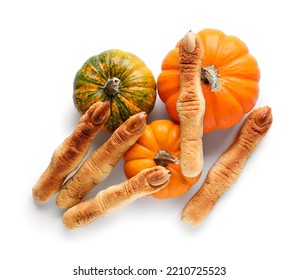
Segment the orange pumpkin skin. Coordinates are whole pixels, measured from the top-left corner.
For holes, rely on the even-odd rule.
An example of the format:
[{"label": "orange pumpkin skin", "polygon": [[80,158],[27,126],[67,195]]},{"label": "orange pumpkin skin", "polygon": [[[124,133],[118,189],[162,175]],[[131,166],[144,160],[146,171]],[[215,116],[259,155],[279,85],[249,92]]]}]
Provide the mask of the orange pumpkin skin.
[{"label": "orange pumpkin skin", "polygon": [[[124,171],[127,178],[131,178],[143,169],[159,165],[154,159],[159,151],[166,151],[174,157],[179,159],[180,153],[180,126],[169,120],[158,120],[147,125],[144,133],[130,149],[124,154]],[[180,165],[176,163],[170,163],[164,167],[171,172],[171,176],[169,184],[163,189],[151,195],[152,196],[160,199],[177,197],[182,195],[188,191],[198,180],[200,178],[201,174],[194,178],[188,178],[183,175],[180,168]]]},{"label": "orange pumpkin skin", "polygon": [[[202,49],[202,87],[206,103],[206,109],[204,119],[204,132],[210,132],[219,129],[226,129],[231,127],[239,122],[245,114],[249,112],[255,105],[257,101],[259,93],[259,89],[260,71],[256,60],[249,52],[246,44],[236,37],[225,35],[222,31],[211,29],[206,29],[197,33]],[[167,54],[162,63],[162,71],[158,77],[157,84],[158,93],[168,112],[174,120],[179,121],[176,109],[176,102],[178,97],[180,86],[180,74],[178,58],[178,43],[176,47]],[[204,72],[204,68],[208,69],[210,67],[217,70],[215,71],[219,88],[213,88],[208,80],[203,76]]]}]

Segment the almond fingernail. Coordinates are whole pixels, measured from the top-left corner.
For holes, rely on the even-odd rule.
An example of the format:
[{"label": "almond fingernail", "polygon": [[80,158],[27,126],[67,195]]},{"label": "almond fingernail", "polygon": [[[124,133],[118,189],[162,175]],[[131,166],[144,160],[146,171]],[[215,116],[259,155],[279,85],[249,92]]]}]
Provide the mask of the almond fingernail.
[{"label": "almond fingernail", "polygon": [[109,101],[104,101],[106,102],[101,103],[94,111],[91,116],[91,120],[94,124],[98,125],[102,123],[106,122],[109,117],[110,113],[109,109],[110,103]]},{"label": "almond fingernail", "polygon": [[148,175],[147,179],[150,185],[154,187],[160,186],[161,185],[165,183],[170,179],[171,175],[170,171],[165,168],[163,168],[163,169],[155,171],[152,174]]},{"label": "almond fingernail", "polygon": [[141,128],[145,123],[146,122],[147,114],[144,112],[140,112],[130,117],[127,121],[127,130],[133,133],[134,132]]},{"label": "almond fingernail", "polygon": [[265,125],[271,120],[272,116],[272,111],[270,107],[269,106],[265,106],[265,107],[259,109],[260,111],[255,117],[255,121],[257,125],[261,127]]}]

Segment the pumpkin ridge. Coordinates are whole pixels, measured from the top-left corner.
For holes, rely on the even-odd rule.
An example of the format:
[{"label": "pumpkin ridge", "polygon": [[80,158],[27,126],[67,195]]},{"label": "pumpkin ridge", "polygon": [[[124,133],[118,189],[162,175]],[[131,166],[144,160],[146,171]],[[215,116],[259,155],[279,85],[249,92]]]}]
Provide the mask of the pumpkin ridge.
[{"label": "pumpkin ridge", "polygon": [[123,122],[131,115],[130,112],[130,111],[126,105],[121,101],[118,95],[116,95],[115,94],[114,99],[117,100],[118,105],[120,109],[119,112],[120,112],[120,116]]},{"label": "pumpkin ridge", "polygon": [[[86,69],[87,65],[86,66],[80,70],[77,76],[77,81],[82,81],[80,82],[86,83],[86,82],[98,85],[100,85],[99,82],[99,77],[95,74],[91,73]],[[88,67],[91,68],[93,68],[94,71],[95,69],[89,65]],[[81,85],[77,86],[78,89]]]},{"label": "pumpkin ridge", "polygon": [[222,32],[221,31],[219,38],[217,45],[216,51],[214,59],[214,64],[213,64],[217,70],[218,71],[219,66],[222,65],[223,65],[222,60],[222,55],[223,49],[225,45],[225,43],[226,35]]},{"label": "pumpkin ridge", "polygon": [[113,67],[112,61],[112,57],[111,53],[115,54],[115,50],[111,50],[110,52],[104,52],[103,57],[104,55],[104,59],[103,59],[107,74],[107,79],[109,78],[113,78],[112,71],[112,65]]},{"label": "pumpkin ridge", "polygon": [[[143,97],[145,92],[144,90],[139,92],[136,91],[136,93],[130,91],[125,89],[121,89],[120,93],[124,93],[132,96],[132,97],[136,96],[134,97]],[[152,90],[152,88],[150,87],[142,87],[146,90]],[[132,88],[131,86],[130,88]]]},{"label": "pumpkin ridge", "polygon": [[[228,105],[229,103],[231,107],[230,109],[226,108],[225,113],[227,114],[216,115],[215,118],[217,126],[221,129],[225,129],[230,127],[238,123],[241,119],[243,115],[243,111],[244,111],[240,103],[234,96],[229,93],[221,93],[223,94],[218,94],[215,100],[215,106],[217,111],[221,112],[222,110],[223,103],[223,99],[225,99],[224,105],[226,101]],[[227,115],[229,115],[229,121],[227,121]]]},{"label": "pumpkin ridge", "polygon": [[130,78],[130,82],[138,80],[145,80],[146,83],[146,81],[145,77],[147,76],[140,77],[139,75],[139,77],[131,78],[129,77],[133,75],[133,72],[129,73],[122,81],[122,82],[126,82],[126,79],[129,78]]},{"label": "pumpkin ridge", "polygon": [[87,96],[86,100],[88,104],[91,100],[92,101],[93,98],[99,98],[99,100],[96,100],[99,101],[103,101],[101,100],[100,99],[101,99],[101,95],[103,95],[100,91],[100,90],[96,92],[92,92],[94,93],[91,95],[88,94],[88,98]]},{"label": "pumpkin ridge", "polygon": [[242,80],[244,82],[256,82],[256,78],[241,75],[241,78],[240,75],[236,74],[237,75],[231,75],[233,74],[229,75],[228,74],[226,75],[225,76],[225,80],[228,80],[230,83],[229,84],[237,82],[237,80],[241,81]]},{"label": "pumpkin ridge", "polygon": [[149,128],[151,132],[152,137],[151,141],[154,142],[155,146],[158,147],[159,147],[156,137],[156,136],[153,129],[152,128],[150,124],[149,127]]},{"label": "pumpkin ridge", "polygon": [[[107,81],[108,78],[104,76],[104,72],[105,73],[102,68],[97,67],[95,63],[94,64],[94,60],[96,60],[96,59],[99,60],[99,57],[98,56],[94,56],[95,59],[93,60],[92,58],[89,62],[90,62],[90,63],[94,68],[99,76],[105,81]],[[100,84],[103,85],[105,84]]]},{"label": "pumpkin ridge", "polygon": [[[136,94],[122,90],[120,94],[121,98],[126,101],[132,105],[136,108],[138,108],[134,110],[143,111],[147,112],[145,113],[149,113],[153,110],[154,106],[154,105],[151,104],[152,100],[146,97],[144,97],[143,92],[140,94]],[[135,98],[139,98],[138,100]],[[150,91],[150,88],[149,89]]]},{"label": "pumpkin ridge", "polygon": [[167,54],[163,60],[161,68],[161,71],[170,70],[175,70],[179,71],[180,69],[178,61],[179,61],[178,48],[175,48],[167,53]]},{"label": "pumpkin ridge", "polygon": [[134,96],[138,96],[141,94],[137,94],[129,91],[122,88],[121,91],[122,93],[126,93],[131,95]]},{"label": "pumpkin ridge", "polygon": [[[126,82],[127,79],[134,74],[134,72],[138,71],[139,73],[140,69],[144,69],[142,68],[144,67],[140,68],[133,67],[129,69],[128,68],[124,68],[124,70],[121,74],[121,78],[122,82]],[[128,72],[125,76],[124,73],[125,73]]]},{"label": "pumpkin ridge", "polygon": [[[140,95],[133,92],[129,92],[131,91],[127,90],[127,88],[133,88],[133,86],[129,86],[127,87],[121,87],[121,91],[134,95],[137,96]],[[143,85],[142,88],[151,89],[153,88],[149,85]],[[136,88],[139,88],[139,86],[136,86]]]},{"label": "pumpkin ridge", "polygon": [[[173,142],[173,146],[172,146],[173,148],[177,147],[179,149],[174,152],[176,153],[180,153],[180,138],[179,136],[176,140],[175,138],[175,142]],[[177,132],[177,127],[173,122],[169,133],[171,135],[172,135]]]},{"label": "pumpkin ridge", "polygon": [[227,55],[226,59],[225,64],[226,65],[230,63],[234,60],[238,58],[243,56],[250,55],[249,50],[247,46],[243,41],[238,38],[234,36],[227,36],[229,37],[225,40],[229,40],[234,41],[235,44],[237,44],[237,48],[238,52],[237,51],[233,52],[235,53],[235,56],[233,56],[230,52],[230,55]]},{"label": "pumpkin ridge", "polygon": [[[136,66],[129,60],[134,60],[135,62],[136,58],[135,57],[131,55],[126,58],[122,55],[121,59],[119,60],[125,60],[125,62],[126,62],[130,61],[130,65],[126,65],[126,63],[122,63],[122,62],[119,63],[121,66],[122,71],[118,71],[117,76],[121,81],[122,82],[124,82],[127,78],[129,76],[133,73],[131,72],[136,70],[133,69],[136,68],[138,71],[138,67],[134,67]],[[124,72],[125,74],[127,71],[127,73],[124,77]],[[122,66],[123,65],[125,66]]]},{"label": "pumpkin ridge", "polygon": [[[99,96],[99,101],[103,102],[106,101],[110,101],[110,99],[108,95],[106,94],[105,93],[103,89],[99,89],[99,90],[94,92],[93,94],[96,96]],[[92,96],[89,97],[92,99]]]},{"label": "pumpkin ridge", "polygon": [[[129,149],[130,152],[125,154],[124,156],[124,160],[126,161],[141,160],[149,160],[154,161],[153,159],[156,153],[156,151],[152,151],[154,150],[148,148],[147,146],[140,144],[141,143],[137,140],[133,146]],[[134,153],[134,155],[138,155],[131,159],[127,156],[131,154]],[[148,158],[151,157],[153,158]],[[146,153],[148,154],[145,154]]]},{"label": "pumpkin ridge", "polygon": [[124,71],[120,74],[123,75],[127,70],[128,72],[127,76],[121,77],[123,82],[124,81],[131,75],[135,72],[137,71],[139,72],[143,72],[143,69],[146,69],[147,71],[147,68],[144,63],[140,63],[136,62],[137,63],[133,65],[129,68],[130,67],[124,67]]},{"label": "pumpkin ridge", "polygon": [[[231,76],[226,79],[230,81],[230,82],[225,85],[229,89],[226,91],[230,92],[230,94],[236,98],[241,105],[243,109],[244,114],[250,111],[251,109],[254,105],[258,97],[258,85],[254,79],[250,79],[245,77],[239,78],[240,77],[234,78]],[[241,91],[237,90],[241,88],[245,88],[247,93],[246,95],[243,95]]]},{"label": "pumpkin ridge", "polygon": [[[119,101],[125,104],[123,104],[127,109],[126,103],[122,102],[124,101],[122,100],[127,101],[128,105],[129,103],[131,107],[131,112],[133,111],[134,112],[146,111],[146,109],[145,108],[141,108],[138,103],[137,105],[135,102],[135,100],[129,99],[124,95],[120,94],[121,98],[123,99]],[[134,111],[132,108],[135,108]],[[148,105],[147,103],[146,106]],[[146,113],[148,113],[147,111]]]},{"label": "pumpkin ridge", "polygon": [[[139,107],[139,104],[137,104],[136,105],[135,100],[131,99],[133,100],[129,100],[125,95],[121,94],[122,98],[131,103],[135,105],[135,108],[136,106],[139,110],[143,110],[143,108]],[[124,92],[130,94],[132,93],[122,90],[122,92]],[[134,95],[136,96],[140,96],[137,94],[131,94],[134,96]]]},{"label": "pumpkin ridge", "polygon": [[[180,150],[180,139],[178,129],[178,125],[169,120],[164,120],[165,127],[167,128],[167,131],[161,133],[161,132],[157,131],[153,128],[154,137],[159,140],[156,140],[159,145],[160,149],[166,149],[172,156],[176,156],[173,154],[177,154]],[[155,121],[153,122],[152,122],[151,126],[158,129],[160,127],[160,123],[159,121]],[[176,137],[172,137],[175,133]],[[156,125],[158,126],[156,128],[155,124]],[[162,139],[162,141],[160,140],[158,139]],[[166,135],[163,134],[165,133]]]},{"label": "pumpkin ridge", "polygon": [[125,80],[127,77],[128,76],[131,74],[129,72],[124,78],[123,76],[126,71],[130,71],[128,69],[124,67],[123,70],[124,71],[122,71],[117,74],[117,79],[118,77],[121,81],[121,82],[125,81]]},{"label": "pumpkin ridge", "polygon": [[[128,61],[130,61],[130,65],[132,64],[131,59],[129,56],[127,60],[124,56],[126,54],[122,51],[118,50],[118,51],[116,50],[112,51],[113,55],[112,56],[110,52],[109,55],[109,66],[107,62],[107,66],[109,67],[110,73],[110,78],[117,77],[118,79],[119,75],[119,70],[123,68],[125,69],[123,70],[128,70],[128,68],[131,69],[131,67],[123,67],[123,63],[122,62],[123,60]],[[120,62],[116,63],[114,59],[117,57],[118,57],[117,55],[118,53],[119,57]]]},{"label": "pumpkin ridge", "polygon": [[106,123],[108,130],[112,132],[120,126],[124,121],[122,120],[121,109],[118,102],[115,97],[109,97],[110,105],[110,117]]},{"label": "pumpkin ridge", "polygon": [[[245,77],[254,80],[259,81],[260,77],[260,71],[259,71],[257,63],[254,57],[248,53],[246,54],[238,57],[233,60],[225,65],[226,66],[221,69],[221,74],[227,76],[227,77],[231,76],[235,76],[245,78]],[[250,71],[248,70],[252,68],[251,67],[257,68],[253,70],[256,70],[254,71]],[[251,76],[249,76],[249,72],[251,73]]]},{"label": "pumpkin ridge", "polygon": [[232,62],[241,57],[245,56],[249,54],[249,50],[245,43],[241,40],[235,36],[230,35],[226,35],[223,33],[224,37],[221,38],[217,47],[217,55],[213,58],[214,62],[214,64],[217,68],[224,67],[225,67]]},{"label": "pumpkin ridge", "polygon": [[[166,142],[164,136],[165,131],[159,131],[160,122],[158,121],[154,121],[151,123],[151,127],[155,141],[160,149],[161,150],[167,150],[168,153],[169,152],[171,151],[168,151],[165,146],[169,146],[167,144],[168,137],[166,138]],[[167,133],[165,134],[170,135],[171,130],[169,127],[170,125],[172,129],[173,124],[174,126],[173,122],[169,121],[170,120],[166,120],[163,122],[168,124],[164,126],[167,128]]]},{"label": "pumpkin ridge", "polygon": [[90,98],[92,95],[99,96],[97,95],[102,94],[104,93],[102,88],[100,87],[97,88],[97,90],[89,89],[85,89],[80,87],[76,89],[80,95],[85,95],[89,96],[86,98]]},{"label": "pumpkin ridge", "polygon": [[[225,35],[222,31],[218,30],[210,29],[205,29],[197,33],[197,37],[199,37],[202,51],[202,66],[206,66],[213,65],[217,67],[215,60],[218,61],[218,59],[220,51],[219,49],[222,44]],[[212,61],[210,58],[213,57]]]},{"label": "pumpkin ridge", "polygon": [[232,92],[228,91],[227,96],[229,96],[230,99],[234,101],[234,103],[239,105],[241,110],[242,110],[242,115],[243,115],[245,114],[244,109],[240,101],[239,100]]}]

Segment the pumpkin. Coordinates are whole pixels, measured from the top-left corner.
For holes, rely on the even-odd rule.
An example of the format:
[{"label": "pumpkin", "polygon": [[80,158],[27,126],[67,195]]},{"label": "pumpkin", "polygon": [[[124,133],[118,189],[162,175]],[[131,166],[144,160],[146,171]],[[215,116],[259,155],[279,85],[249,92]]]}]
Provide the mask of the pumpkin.
[{"label": "pumpkin", "polygon": [[201,174],[194,178],[189,178],[184,176],[181,171],[179,162],[180,152],[180,126],[169,120],[156,120],[146,126],[146,128],[143,134],[137,141],[124,155],[124,172],[127,178],[131,178],[145,168],[149,168],[158,165],[163,166],[171,172],[170,182],[165,188],[151,195],[153,197],[162,199],[181,196],[185,193],[197,182],[201,175]]},{"label": "pumpkin", "polygon": [[156,83],[153,74],[143,61],[134,54],[120,50],[112,49],[91,57],[86,61],[76,74],[74,81],[74,85],[73,100],[76,107],[82,114],[94,103],[98,101],[110,101],[110,118],[106,123],[104,129],[109,132],[113,132],[117,128],[127,119],[131,116],[142,111],[148,114],[153,110],[156,98]]},{"label": "pumpkin", "polygon": [[[238,123],[246,113],[247,113],[255,106],[259,93],[259,89],[260,71],[257,62],[254,57],[250,54],[248,49],[244,42],[233,36],[228,36],[219,30],[211,29],[204,29],[197,34],[201,44],[201,57],[202,61],[201,76],[201,81],[202,88],[206,102],[206,109],[204,119],[204,132],[209,132],[219,129],[226,129]],[[178,43],[177,46],[167,54],[162,63],[162,69],[157,81],[158,93],[161,99],[165,104],[167,111],[174,120],[179,121],[176,109],[176,104],[180,87],[180,73],[178,57]]]}]

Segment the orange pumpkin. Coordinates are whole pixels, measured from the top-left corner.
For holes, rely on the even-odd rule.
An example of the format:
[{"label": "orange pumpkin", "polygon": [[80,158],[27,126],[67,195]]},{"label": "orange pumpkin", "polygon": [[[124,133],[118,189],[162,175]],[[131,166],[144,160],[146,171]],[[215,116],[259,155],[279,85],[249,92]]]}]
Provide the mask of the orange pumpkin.
[{"label": "orange pumpkin", "polygon": [[[211,29],[206,29],[197,33],[202,49],[202,69],[201,73],[202,87],[206,103],[206,109],[204,119],[204,131],[209,132],[218,129],[226,129],[238,123],[246,113],[247,113],[255,106],[259,93],[259,88],[260,72],[257,62],[253,56],[249,54],[247,46],[237,37],[225,35],[222,31]],[[176,47],[167,54],[162,63],[162,69],[157,82],[158,93],[168,112],[173,119],[179,121],[176,109],[176,102],[178,97],[180,85],[180,74],[178,56],[178,43]]]},{"label": "orange pumpkin", "polygon": [[197,182],[201,175],[201,174],[194,178],[188,178],[183,175],[181,171],[179,162],[180,150],[180,126],[169,120],[158,120],[147,125],[144,133],[130,149],[124,154],[124,172],[128,179],[135,175],[143,169],[159,165],[163,166],[171,172],[171,176],[170,181],[167,187],[151,195],[156,198],[164,198],[177,197],[185,193]]}]

